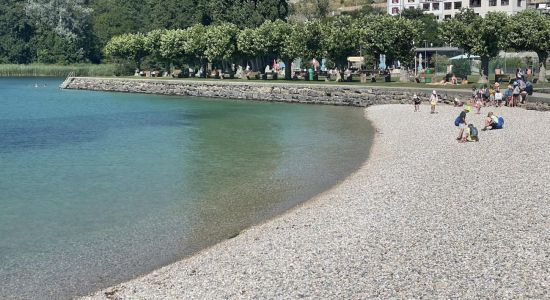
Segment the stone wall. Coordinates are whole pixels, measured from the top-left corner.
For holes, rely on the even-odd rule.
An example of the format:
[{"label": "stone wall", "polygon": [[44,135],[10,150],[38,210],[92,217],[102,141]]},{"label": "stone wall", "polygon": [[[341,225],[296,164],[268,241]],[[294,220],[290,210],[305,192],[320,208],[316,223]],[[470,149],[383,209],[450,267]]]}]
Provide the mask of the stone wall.
[{"label": "stone wall", "polygon": [[[266,83],[259,81],[242,82],[206,81],[142,79],[95,78],[81,77],[75,77],[68,80],[63,88],[72,89],[142,93],[169,95],[192,96],[266,101],[355,106],[363,107],[375,104],[404,103],[409,103],[414,92],[426,100],[432,89],[419,89],[374,87],[346,85],[278,83]],[[439,94],[442,99],[451,98],[455,96],[468,97],[470,93],[458,92],[444,92]]]},{"label": "stone wall", "polygon": [[[90,77],[73,77],[68,79],[63,83],[62,88],[87,90],[108,91],[170,95],[207,97],[264,101],[352,106],[364,107],[377,104],[386,104],[409,103],[414,93],[420,96],[423,100],[427,100],[433,88],[418,88],[384,87],[357,85],[311,84],[304,84],[277,82],[249,81],[250,82],[208,81],[150,79],[94,78]],[[436,89],[441,99],[449,103],[456,97],[463,99],[469,99],[471,92],[463,90]]]}]

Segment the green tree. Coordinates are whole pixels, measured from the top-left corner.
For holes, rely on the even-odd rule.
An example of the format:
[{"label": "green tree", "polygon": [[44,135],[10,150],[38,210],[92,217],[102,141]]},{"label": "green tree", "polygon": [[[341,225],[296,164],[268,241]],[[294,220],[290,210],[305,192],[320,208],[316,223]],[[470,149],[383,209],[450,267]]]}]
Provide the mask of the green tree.
[{"label": "green tree", "polygon": [[44,25],[52,29],[60,36],[65,38],[74,39],[81,38],[85,30],[85,27],[89,25],[92,9],[86,6],[84,0],[29,0],[26,6],[27,15],[38,24]]},{"label": "green tree", "polygon": [[29,42],[34,34],[34,30],[30,24],[25,12],[25,1],[21,0],[5,0],[0,3],[0,63],[17,63],[21,64],[30,63],[33,57]]},{"label": "green tree", "polygon": [[283,60],[285,64],[285,79],[290,81],[292,73],[291,65],[293,60],[300,57],[305,59],[309,59],[322,56],[324,52],[323,46],[323,41],[319,38],[323,30],[322,23],[318,20],[314,20],[310,21],[307,21],[303,24],[297,23],[290,24],[291,33],[287,36],[285,44],[280,54],[280,56]]},{"label": "green tree", "polygon": [[333,18],[324,23],[321,35],[322,44],[322,48],[325,52],[326,56],[336,64],[342,70],[347,63],[347,57],[357,54],[359,49],[359,41],[361,30],[355,21],[350,16],[338,16],[340,17]]},{"label": "green tree", "polygon": [[135,34],[125,34],[113,37],[107,44],[104,50],[106,55],[116,60],[129,60],[133,61],[138,69],[142,68],[141,67],[141,63],[144,57],[148,55],[145,45],[145,35],[140,33]]},{"label": "green tree", "polygon": [[219,0],[201,0],[207,2],[208,10],[212,23],[216,24],[229,22],[237,25],[241,28],[250,28],[259,26],[266,20],[274,21],[278,19],[286,19],[288,12],[288,5],[286,0],[241,0],[237,1]]},{"label": "green tree", "polygon": [[55,32],[43,27],[38,27],[35,31],[33,36],[29,42],[29,46],[33,55],[33,62],[52,64],[67,64],[81,62],[87,60],[87,53],[81,45],[78,40],[64,38],[60,36]]},{"label": "green tree", "polygon": [[468,78],[466,77],[471,74],[471,63],[469,59],[457,59],[452,61],[451,63],[453,67],[453,74],[458,77],[464,79]]},{"label": "green tree", "polygon": [[415,55],[414,50],[414,41],[418,39],[418,21],[412,21],[408,19],[388,15],[384,15],[374,20],[364,20],[361,24],[360,40],[366,52],[376,58],[385,53],[388,62],[397,61],[407,64],[413,60]]},{"label": "green tree", "polygon": [[266,54],[271,58],[279,58],[285,46],[287,38],[291,34],[292,28],[289,24],[281,20],[271,21],[267,19],[257,30],[261,40],[258,44],[262,46]]},{"label": "green tree", "polygon": [[145,51],[148,55],[148,58],[154,62],[159,63],[163,67],[165,71],[170,72],[171,64],[175,61],[169,56],[165,56],[163,52],[165,45],[162,43],[165,37],[170,31],[162,29],[157,29],[149,32],[144,36],[143,44]]},{"label": "green tree", "polygon": [[129,33],[134,33],[138,32],[144,28],[145,21],[143,20],[142,13],[143,7],[137,3],[132,1],[116,0],[96,0],[92,2],[93,13],[92,16],[92,22],[93,32],[96,37],[100,47],[104,47],[109,40],[114,36]]},{"label": "green tree", "polygon": [[202,76],[206,76],[206,71],[207,61],[206,52],[208,40],[206,39],[207,27],[200,24],[197,24],[186,29],[187,40],[184,46],[184,52],[191,57],[196,61],[202,66],[203,70]]},{"label": "green tree", "polygon": [[416,8],[410,8],[402,10],[401,17],[415,21],[419,21],[415,24],[418,26],[417,30],[419,34],[418,39],[414,41],[419,45],[424,41],[435,46],[441,46],[443,42],[440,37],[438,27],[439,29],[439,24],[435,15],[433,14],[426,14],[422,9]]},{"label": "green tree", "polygon": [[304,19],[309,20],[318,19],[322,19],[328,16],[330,12],[330,0],[303,0],[293,2],[290,9],[293,19]]},{"label": "green tree", "polygon": [[148,20],[148,27],[150,30],[155,29],[183,29],[198,23],[210,24],[206,3],[200,3],[196,0],[148,0],[147,13],[144,17]]},{"label": "green tree", "polygon": [[206,35],[207,46],[204,54],[208,59],[211,62],[222,60],[230,60],[234,59],[237,52],[237,35],[239,31],[236,25],[229,23],[221,23],[223,24],[207,26]]},{"label": "green tree", "polygon": [[504,49],[508,41],[507,36],[506,27],[503,28],[502,24],[506,24],[508,19],[507,13],[499,12],[490,12],[483,18],[477,15],[470,9],[464,9],[453,18],[445,20],[441,25],[440,32],[443,39],[448,43],[462,48],[469,54],[479,55],[481,58],[481,63],[482,75],[479,81],[484,82],[487,80],[490,59],[497,56],[500,50]]},{"label": "green tree", "polygon": [[25,7],[26,14],[34,25],[36,29],[33,37],[30,42],[36,54],[36,60],[43,62],[60,63],[71,63],[89,60],[93,57],[94,52],[98,51],[95,45],[90,27],[92,9],[87,6],[85,0],[29,0]]},{"label": "green tree", "polygon": [[266,54],[266,50],[262,41],[262,37],[260,34],[258,29],[249,28],[245,28],[238,33],[237,38],[237,48],[241,54],[249,58],[260,56]]},{"label": "green tree", "polygon": [[539,60],[540,69],[538,82],[547,82],[546,75],[546,61],[550,52],[550,17],[539,12],[533,9],[529,9],[518,13],[511,18],[508,24],[509,30],[508,28],[509,33],[508,37],[509,43],[515,50],[522,51],[533,51],[537,53]]}]

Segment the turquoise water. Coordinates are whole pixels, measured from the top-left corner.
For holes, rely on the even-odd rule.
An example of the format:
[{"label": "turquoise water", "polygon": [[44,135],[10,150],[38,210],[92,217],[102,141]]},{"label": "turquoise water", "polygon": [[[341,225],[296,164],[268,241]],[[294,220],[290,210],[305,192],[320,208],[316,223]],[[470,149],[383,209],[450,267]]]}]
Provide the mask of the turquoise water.
[{"label": "turquoise water", "polygon": [[99,92],[58,90],[61,79],[27,78],[3,78],[0,84],[0,298],[67,298],[87,293],[126,280],[174,261],[221,240],[234,236],[244,228],[273,216],[327,189],[359,167],[366,157],[373,132],[363,116],[363,110],[354,108],[236,101]]}]

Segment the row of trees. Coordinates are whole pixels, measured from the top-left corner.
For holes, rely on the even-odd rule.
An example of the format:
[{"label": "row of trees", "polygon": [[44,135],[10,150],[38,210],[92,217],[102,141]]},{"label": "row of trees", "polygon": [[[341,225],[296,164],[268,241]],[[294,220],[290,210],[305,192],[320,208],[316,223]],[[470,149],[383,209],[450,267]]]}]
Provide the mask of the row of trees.
[{"label": "row of trees", "polygon": [[477,15],[471,10],[464,10],[452,19],[445,20],[440,26],[441,35],[444,41],[464,49],[466,53],[481,56],[483,75],[487,76],[489,67],[489,60],[497,56],[501,50],[528,51],[533,51],[537,53],[540,66],[539,81],[546,82],[546,61],[550,52],[550,16],[542,14],[535,10],[529,9],[510,16],[502,12],[490,12],[483,18]]},{"label": "row of trees", "polygon": [[207,26],[198,24],[184,29],[150,31],[146,34],[127,34],[114,37],[105,48],[105,53],[120,63],[131,59],[139,69],[145,56],[163,62],[166,69],[171,65],[203,66],[208,62],[219,65],[242,64],[259,59],[263,62],[278,58],[283,60],[288,67],[285,77],[290,80],[290,64],[296,58],[310,59],[323,57],[342,69],[347,63],[347,56],[357,55],[358,50],[370,57],[375,58],[384,53],[390,61],[395,60],[407,63],[414,59],[413,43],[418,37],[418,23],[404,18],[382,15],[376,18],[355,18],[344,16],[322,20],[314,20],[303,23],[291,23],[280,20],[266,21],[256,28],[239,29],[236,25],[229,23]]},{"label": "row of trees", "polygon": [[[287,66],[295,58],[310,59],[324,57],[342,69],[348,56],[361,54],[375,61],[381,54],[385,54],[389,62],[398,60],[403,64],[409,64],[414,56],[414,42],[426,37],[426,32],[434,29],[430,20],[419,16],[419,10],[405,10],[402,16],[393,17],[383,14],[370,15],[359,17],[343,16],[307,21],[303,23],[296,23],[281,21],[266,21],[256,28],[241,28],[231,23],[224,23],[208,26],[194,25],[185,29],[165,30],[155,30],[145,34],[126,34],[115,37],[106,46],[105,53],[114,59],[120,61],[131,59],[139,67],[145,56],[157,62],[163,62],[165,68],[172,64],[178,65],[203,66],[208,62],[216,64],[229,63],[245,64],[260,58],[263,62],[277,58],[282,59]],[[488,75],[489,60],[497,56],[500,50],[533,51],[538,54],[541,67],[540,80],[545,81],[546,60],[550,51],[550,17],[533,10],[526,10],[512,16],[499,12],[490,12],[483,18],[468,9],[464,9],[453,18],[444,21],[436,27],[437,38],[432,39],[460,47],[467,53],[481,56],[483,74]]]},{"label": "row of trees", "polygon": [[259,26],[266,20],[287,19],[289,7],[286,0],[241,0],[237,1],[217,0],[150,0],[136,1],[114,0],[1,0],[0,5],[0,63],[27,63],[36,62],[49,63],[100,62],[102,58],[102,49],[113,36],[129,33],[145,32],[157,29],[168,29],[185,28],[197,23],[207,25],[230,21],[242,28]]}]

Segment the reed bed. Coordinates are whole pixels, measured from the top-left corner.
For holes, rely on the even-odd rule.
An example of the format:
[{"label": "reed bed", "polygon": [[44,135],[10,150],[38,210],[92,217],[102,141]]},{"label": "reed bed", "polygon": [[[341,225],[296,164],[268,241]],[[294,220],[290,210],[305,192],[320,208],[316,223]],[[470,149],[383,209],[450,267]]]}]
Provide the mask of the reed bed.
[{"label": "reed bed", "polygon": [[14,64],[0,64],[0,76],[7,77],[32,76],[45,76],[64,77],[68,75],[69,73],[74,72],[75,76],[111,76],[115,74],[116,69],[116,65],[110,64],[85,64],[63,65],[33,64],[26,65]]}]

